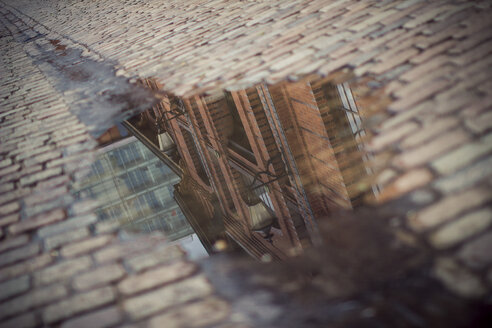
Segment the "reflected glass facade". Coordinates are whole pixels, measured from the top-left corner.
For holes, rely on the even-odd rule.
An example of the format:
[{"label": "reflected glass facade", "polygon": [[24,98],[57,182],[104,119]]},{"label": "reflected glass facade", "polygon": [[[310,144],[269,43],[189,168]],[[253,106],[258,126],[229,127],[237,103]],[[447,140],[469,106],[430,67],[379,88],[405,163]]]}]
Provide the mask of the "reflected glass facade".
[{"label": "reflected glass facade", "polygon": [[192,230],[185,217],[173,197],[174,185],[179,182],[179,177],[150,151],[133,136],[116,142],[100,149],[97,159],[92,166],[89,176],[79,185],[75,189],[74,193],[76,197],[83,198],[87,196],[98,200],[101,205],[96,211],[99,220],[117,220],[124,226],[133,230],[148,232],[156,230],[163,231],[172,241],[191,234]]}]

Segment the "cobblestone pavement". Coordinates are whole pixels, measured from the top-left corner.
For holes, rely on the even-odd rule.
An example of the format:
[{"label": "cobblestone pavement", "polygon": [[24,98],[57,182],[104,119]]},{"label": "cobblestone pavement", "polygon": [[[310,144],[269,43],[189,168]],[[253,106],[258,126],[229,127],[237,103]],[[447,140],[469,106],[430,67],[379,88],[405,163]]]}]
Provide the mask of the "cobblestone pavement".
[{"label": "cobblestone pavement", "polygon": [[[183,316],[196,318],[196,325],[216,323],[228,315],[228,304],[216,297],[210,284],[198,270],[196,265],[187,261],[178,247],[167,245],[163,236],[128,236],[114,231],[118,227],[96,222],[96,216],[91,213],[94,204],[87,202],[74,202],[68,191],[68,183],[77,178],[92,159],[88,150],[94,149],[95,143],[88,133],[112,124],[113,115],[122,111],[134,101],[145,108],[153,103],[154,99],[141,90],[124,82],[103,64],[81,57],[72,49],[57,50],[61,46],[48,35],[34,31],[29,24],[2,7],[1,18],[1,143],[0,252],[0,327],[60,326],[65,327],[107,327],[132,322],[138,326],[140,322],[149,322],[151,327],[179,326]],[[90,92],[103,83],[110,83],[114,90],[142,95],[127,101],[106,104],[103,97],[82,97],[79,93]],[[89,109],[95,105],[98,111],[111,106],[107,117]],[[79,72],[78,76],[66,78],[60,68],[66,72]],[[83,124],[76,116],[82,110],[87,121]],[[92,85],[80,80],[80,75],[85,75],[84,79],[91,79]],[[161,312],[172,306],[176,311]],[[189,301],[194,303],[174,308]]]},{"label": "cobblestone pavement", "polygon": [[[490,1],[222,1],[36,1],[18,0],[0,2],[0,107],[0,253],[0,327],[75,326],[108,327],[128,324],[157,327],[218,325],[224,321],[224,327],[242,326],[231,313],[231,305],[220,297],[198,267],[185,259],[179,250],[166,244],[162,236],[130,236],[118,231],[117,227],[96,222],[91,201],[74,202],[68,191],[69,182],[80,178],[90,163],[95,143],[89,133],[103,130],[113,122],[153,103],[156,99],[130,82],[150,76],[159,80],[166,91],[186,96],[228,88],[237,89],[262,81],[275,82],[315,72],[364,84],[375,98],[368,109],[385,109],[384,121],[378,123],[370,148],[385,168],[380,177],[386,201],[405,194],[413,209],[402,214],[401,235],[415,235],[433,253],[431,271],[452,293],[471,299],[489,298],[492,285],[492,192],[492,100],[491,89],[492,43]],[[419,325],[411,316],[402,321]],[[386,95],[392,102],[379,102]]]}]

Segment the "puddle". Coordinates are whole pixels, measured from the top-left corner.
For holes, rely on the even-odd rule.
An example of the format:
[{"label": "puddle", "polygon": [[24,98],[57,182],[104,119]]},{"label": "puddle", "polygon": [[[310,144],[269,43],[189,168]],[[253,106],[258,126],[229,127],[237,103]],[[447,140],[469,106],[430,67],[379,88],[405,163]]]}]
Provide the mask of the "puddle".
[{"label": "puddle", "polygon": [[[144,232],[162,230],[174,242],[185,238],[192,245],[202,244],[201,253],[227,248],[240,249],[255,258],[265,261],[285,259],[321,242],[319,223],[341,210],[353,210],[377,197],[380,188],[375,182],[371,154],[364,149],[368,134],[366,126],[373,118],[373,102],[364,102],[365,89],[350,83],[347,76],[311,79],[273,85],[259,84],[246,89],[185,98],[164,95],[159,85],[152,78],[132,84],[128,78],[116,74],[113,63],[101,62],[66,44],[68,40],[52,40],[47,45],[37,44],[34,39],[29,42],[29,55],[38,62],[43,73],[71,105],[71,110],[100,142],[99,157],[93,166],[91,175],[73,188],[76,198],[97,198],[102,207],[96,211],[100,220],[116,220],[126,229]],[[111,125],[126,118],[122,123],[107,130]]]},{"label": "puddle", "polygon": [[[271,86],[260,84],[245,90],[182,99],[174,96],[164,97],[161,103],[113,127],[100,136],[98,154],[89,176],[74,188],[74,194],[80,198],[97,198],[101,205],[96,212],[100,221],[117,220],[124,229],[141,232],[163,231],[172,242],[179,242],[197,258],[221,249],[230,248],[242,250],[253,257],[265,261],[279,260],[302,253],[305,248],[322,244],[318,224],[341,210],[353,210],[377,198],[380,187],[375,183],[371,154],[364,149],[369,134],[366,130],[367,113],[358,102],[363,92],[346,82],[318,79],[293,83],[284,83]],[[153,80],[145,80],[142,84],[156,92],[159,88]]]}]

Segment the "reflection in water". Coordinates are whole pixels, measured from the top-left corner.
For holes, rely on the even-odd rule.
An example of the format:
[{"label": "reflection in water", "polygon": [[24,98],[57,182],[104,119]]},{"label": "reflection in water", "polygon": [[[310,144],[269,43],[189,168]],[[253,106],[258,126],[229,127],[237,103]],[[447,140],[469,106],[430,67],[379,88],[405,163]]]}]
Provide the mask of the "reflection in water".
[{"label": "reflection in water", "polygon": [[[99,156],[92,168],[92,174],[76,188],[76,195],[98,198],[102,205],[96,212],[100,220],[118,220],[125,228],[141,231],[161,230],[172,240],[179,240],[187,236],[189,250],[202,245],[209,253],[225,242],[229,247],[242,249],[255,258],[276,260],[300,253],[304,248],[321,243],[317,225],[320,218],[328,216],[340,209],[352,209],[358,207],[368,198],[378,197],[378,186],[371,182],[370,154],[364,151],[366,132],[364,128],[365,112],[358,102],[358,91],[345,83],[338,84],[316,79],[310,82],[283,83],[272,86],[261,84],[244,90],[183,99],[172,96],[164,96],[161,103],[111,129],[99,138],[100,145]],[[156,91],[161,88],[151,80],[145,80],[145,84]]]},{"label": "reflection in water", "polygon": [[[160,104],[124,122],[125,127],[180,176],[181,180],[175,180],[174,197],[206,248],[210,251],[217,240],[226,239],[230,244],[237,245],[256,258],[281,259],[300,252],[311,245],[321,243],[316,221],[340,209],[352,209],[361,205],[366,199],[377,197],[379,188],[371,180],[370,154],[364,151],[366,132],[364,128],[365,112],[359,103],[358,92],[347,83],[332,83],[322,79],[309,82],[283,83],[272,86],[261,84],[244,90],[187,98],[165,96]],[[155,90],[161,89],[153,80],[144,80],[144,84]]]},{"label": "reflection in water", "polygon": [[100,221],[115,220],[119,222],[124,229],[141,232],[162,231],[172,241],[180,243],[195,258],[206,256],[207,254],[173,197],[174,185],[180,180],[177,175],[148,149],[133,136],[129,136],[127,132],[122,126],[118,125],[110,130],[98,139],[101,145],[89,176],[73,188],[73,192],[77,198],[91,197],[98,200],[100,205],[95,212]]}]

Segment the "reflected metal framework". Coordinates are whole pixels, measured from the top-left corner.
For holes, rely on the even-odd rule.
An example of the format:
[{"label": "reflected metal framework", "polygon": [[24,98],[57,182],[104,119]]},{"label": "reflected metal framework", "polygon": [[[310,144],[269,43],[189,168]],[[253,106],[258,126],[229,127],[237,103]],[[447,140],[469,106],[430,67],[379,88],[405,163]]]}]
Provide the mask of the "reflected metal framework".
[{"label": "reflected metal framework", "polygon": [[[161,103],[139,116],[126,121],[125,126],[145,144],[176,172],[180,171],[181,181],[175,185],[174,196],[205,233],[215,221],[219,222],[225,235],[258,259],[268,253],[273,259],[281,259],[321,242],[318,229],[318,220],[341,208],[351,209],[359,205],[364,195],[357,187],[360,180],[371,174],[370,157],[364,150],[364,119],[351,88],[347,82],[337,84],[322,80],[272,85],[260,84],[247,89],[182,99],[174,96],[164,96]],[[176,146],[175,153],[169,155],[159,150],[157,139],[163,132]],[[157,91],[162,87],[152,80],[145,80],[144,84]],[[215,239],[202,235],[210,242]],[[377,187],[373,185],[373,193],[377,193]]]}]

